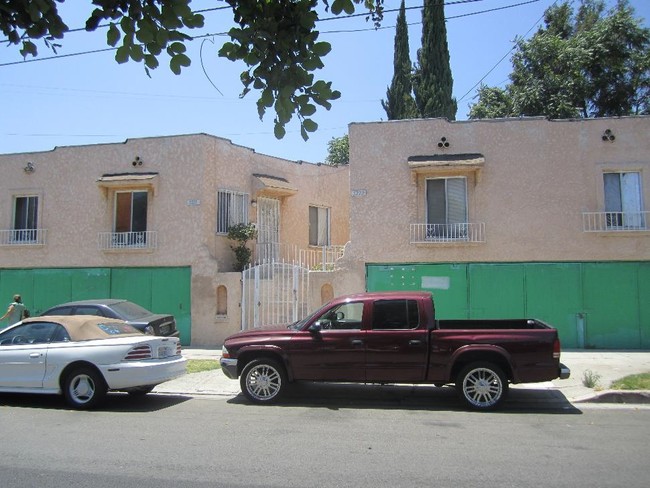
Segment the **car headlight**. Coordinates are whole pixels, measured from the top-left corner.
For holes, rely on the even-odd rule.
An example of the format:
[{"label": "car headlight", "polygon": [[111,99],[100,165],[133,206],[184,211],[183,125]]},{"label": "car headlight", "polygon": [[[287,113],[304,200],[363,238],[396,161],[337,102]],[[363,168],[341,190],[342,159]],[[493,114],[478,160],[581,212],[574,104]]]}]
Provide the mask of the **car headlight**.
[{"label": "car headlight", "polygon": [[230,357],[230,353],[229,352],[225,346],[226,345],[222,346],[222,358],[228,358]]},{"label": "car headlight", "polygon": [[153,326],[149,325],[150,326],[146,326],[144,329],[145,334],[154,335],[155,335],[155,331]]}]

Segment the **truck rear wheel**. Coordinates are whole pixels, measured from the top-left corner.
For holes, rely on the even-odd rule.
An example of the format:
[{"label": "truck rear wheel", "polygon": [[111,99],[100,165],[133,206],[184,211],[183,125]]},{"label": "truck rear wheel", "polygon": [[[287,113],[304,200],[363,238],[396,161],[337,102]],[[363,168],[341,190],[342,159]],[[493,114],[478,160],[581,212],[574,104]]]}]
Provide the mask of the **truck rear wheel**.
[{"label": "truck rear wheel", "polygon": [[263,404],[268,404],[273,403],[280,399],[286,389],[287,383],[287,377],[283,366],[273,359],[261,358],[249,362],[244,368],[240,378],[240,387],[245,396],[254,403]]},{"label": "truck rear wheel", "polygon": [[497,408],[503,401],[506,397],[508,392],[508,382],[506,377],[501,368],[489,362],[476,362],[468,365],[461,371],[456,380],[456,387],[459,395],[470,408],[477,410],[491,410]]}]

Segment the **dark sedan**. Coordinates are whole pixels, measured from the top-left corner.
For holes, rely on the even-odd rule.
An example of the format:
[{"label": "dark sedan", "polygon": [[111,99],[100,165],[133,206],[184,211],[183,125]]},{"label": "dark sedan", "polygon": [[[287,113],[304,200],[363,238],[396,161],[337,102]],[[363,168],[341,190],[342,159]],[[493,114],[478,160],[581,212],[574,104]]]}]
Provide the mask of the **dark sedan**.
[{"label": "dark sedan", "polygon": [[132,326],[147,334],[161,336],[179,336],[175,319],[172,315],[156,314],[132,302],[122,299],[97,299],[71,302],[60,304],[45,311],[40,315],[92,315],[123,320]]}]

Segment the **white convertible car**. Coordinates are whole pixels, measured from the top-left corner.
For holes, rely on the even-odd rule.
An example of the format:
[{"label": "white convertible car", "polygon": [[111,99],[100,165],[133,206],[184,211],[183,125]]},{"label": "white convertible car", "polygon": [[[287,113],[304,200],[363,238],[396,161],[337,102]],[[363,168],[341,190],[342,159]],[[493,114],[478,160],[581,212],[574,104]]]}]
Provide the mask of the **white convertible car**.
[{"label": "white convertible car", "polygon": [[69,405],[76,409],[89,409],[99,404],[110,390],[142,395],[151,392],[156,385],[186,374],[186,360],[181,354],[179,338],[146,335],[121,320],[79,315],[75,316],[43,316],[26,319],[12,326],[0,331],[0,392],[62,394]]}]

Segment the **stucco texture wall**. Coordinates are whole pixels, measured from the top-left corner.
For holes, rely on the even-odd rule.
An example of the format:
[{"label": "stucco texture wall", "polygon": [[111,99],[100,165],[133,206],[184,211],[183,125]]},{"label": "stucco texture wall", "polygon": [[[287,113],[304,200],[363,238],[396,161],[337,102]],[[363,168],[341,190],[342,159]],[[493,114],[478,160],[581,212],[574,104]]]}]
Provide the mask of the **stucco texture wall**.
[{"label": "stucco texture wall", "polygon": [[[584,120],[550,121],[538,118],[459,122],[433,119],[352,124],[350,130],[351,201],[350,205],[351,235],[350,258],[372,263],[395,262],[486,262],[608,260],[650,260],[650,235],[646,232],[624,233],[589,233],[583,231],[582,212],[604,211],[603,171],[638,171],[641,175],[645,202],[650,201],[650,117],[628,117]],[[468,221],[485,223],[486,239],[481,243],[440,243],[410,244],[409,224],[426,223],[424,184],[427,177],[467,176]],[[430,172],[415,172],[407,162],[414,156],[435,156],[481,154],[485,161],[477,168],[465,168],[458,164],[432,168]],[[616,136],[614,142],[602,141],[606,129]],[[438,147],[443,138],[449,143],[449,147]]]}]

